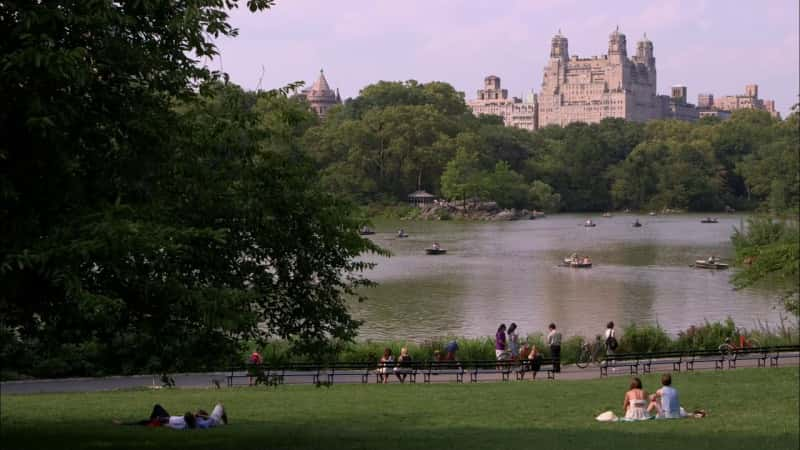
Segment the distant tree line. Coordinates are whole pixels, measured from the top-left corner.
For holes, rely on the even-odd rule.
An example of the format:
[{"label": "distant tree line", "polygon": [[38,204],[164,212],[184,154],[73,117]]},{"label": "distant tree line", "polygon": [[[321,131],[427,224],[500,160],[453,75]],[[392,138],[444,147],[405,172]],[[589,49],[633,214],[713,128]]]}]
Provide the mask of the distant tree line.
[{"label": "distant tree line", "polygon": [[595,211],[621,209],[716,211],[728,207],[738,209],[766,208],[780,211],[798,203],[798,115],[796,111],[781,122],[758,110],[736,111],[728,121],[704,117],[698,124],[664,119],[643,124],[608,118],[597,124],[574,123],[564,127],[551,126],[532,132],[504,126],[498,116],[473,117],[460,94],[445,82],[419,83],[413,80],[405,82],[381,82],[363,88],[359,96],[332,110],[325,121],[307,131],[303,138],[322,175],[322,183],[333,191],[361,202],[403,202],[407,194],[420,187],[448,199],[473,198],[496,201],[502,206],[571,211]]}]

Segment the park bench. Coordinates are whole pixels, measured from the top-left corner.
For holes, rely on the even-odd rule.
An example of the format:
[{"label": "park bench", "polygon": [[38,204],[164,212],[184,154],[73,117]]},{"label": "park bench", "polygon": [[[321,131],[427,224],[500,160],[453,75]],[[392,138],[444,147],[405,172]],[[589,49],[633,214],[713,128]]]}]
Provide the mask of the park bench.
[{"label": "park bench", "polygon": [[[552,358],[542,358],[540,362],[540,372],[545,372],[548,379],[555,379],[555,373],[553,365],[554,361]],[[527,360],[522,360],[519,365],[515,367],[515,374],[517,380],[523,380],[527,372],[532,372],[532,366],[531,361]]]},{"label": "park bench", "polygon": [[781,346],[774,346],[768,348],[768,354],[770,363],[770,367],[777,367],[779,364],[779,359],[796,358],[800,358],[800,345],[785,345]]},{"label": "park bench", "polygon": [[458,361],[425,361],[421,363],[420,368],[423,374],[423,379],[424,383],[430,383],[433,376],[446,375],[456,375],[456,383],[463,383],[465,370],[461,363]]},{"label": "park bench", "polygon": [[[424,363],[411,360],[408,364],[408,367],[404,368],[406,370],[407,380],[411,383],[416,383],[416,377],[421,367],[425,367]],[[386,366],[388,370],[387,374],[394,378],[396,372],[401,369],[396,360]],[[376,383],[380,383],[380,376],[381,374],[379,370],[382,366],[378,362],[378,367],[373,370],[376,379]]]},{"label": "park bench", "polygon": [[682,363],[683,363],[686,352],[684,351],[662,351],[658,352],[651,352],[643,355],[643,357],[639,360],[643,373],[651,373],[653,366],[663,365],[672,367],[672,371],[680,372]]},{"label": "park bench", "polygon": [[227,384],[230,387],[237,385],[237,380],[249,380],[251,378],[265,380],[269,380],[277,384],[283,384],[287,378],[297,377],[298,378],[309,378],[312,384],[319,383],[321,366],[316,363],[287,363],[285,364],[266,364],[242,366],[231,368],[226,378]]},{"label": "park bench", "polygon": [[471,361],[462,361],[470,377],[470,382],[474,383],[478,382],[481,374],[495,376],[499,373],[502,381],[509,381],[511,374],[518,363],[517,361],[507,360],[471,360]]},{"label": "park bench", "polygon": [[725,357],[718,349],[711,350],[690,350],[684,359],[685,366],[687,371],[694,371],[694,363],[710,362],[714,362],[716,370],[724,369]]},{"label": "park bench", "polygon": [[332,362],[324,365],[321,371],[329,384],[333,384],[336,376],[358,376],[363,384],[368,383],[370,374],[376,373],[377,366],[377,362]]},{"label": "park bench", "polygon": [[267,378],[274,378],[278,384],[284,384],[287,377],[288,378],[310,378],[311,383],[316,384],[320,382],[321,365],[317,363],[287,363],[269,367],[266,374]]},{"label": "park bench", "polygon": [[600,377],[608,376],[608,369],[610,368],[614,369],[628,367],[631,374],[638,374],[641,358],[647,358],[647,354],[639,353],[616,353],[618,354],[607,355],[606,358],[600,366]]},{"label": "park bench", "polygon": [[737,361],[750,360],[757,360],[757,367],[766,367],[766,362],[768,355],[768,348],[764,347],[756,347],[752,348],[747,348],[737,349],[730,354],[727,359],[729,369],[735,369]]}]

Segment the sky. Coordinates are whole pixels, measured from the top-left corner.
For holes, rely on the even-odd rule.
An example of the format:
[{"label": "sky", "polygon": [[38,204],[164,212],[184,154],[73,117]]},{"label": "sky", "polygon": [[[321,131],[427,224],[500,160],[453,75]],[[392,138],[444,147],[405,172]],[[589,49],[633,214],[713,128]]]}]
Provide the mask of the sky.
[{"label": "sky", "polygon": [[231,13],[231,24],[239,29],[239,36],[218,41],[220,56],[207,64],[230,74],[232,81],[248,89],[271,89],[302,80],[310,87],[322,68],[331,87],[340,89],[342,98],[355,97],[363,87],[381,80],[400,81],[408,80],[448,82],[472,100],[488,74],[498,75],[510,95],[521,97],[528,92],[541,90],[543,70],[549,57],[550,39],[560,30],[569,40],[569,54],[584,57],[607,54],[608,36],[617,26],[627,37],[628,56],[635,54],[637,42],[645,32],[654,45],[659,93],[668,95],[671,85],[687,85],[689,101],[696,102],[698,93],[713,93],[716,97],[743,93],[745,84],[759,84],[759,97],[773,100],[784,117],[800,95],[799,0],[661,0],[657,1],[537,0],[278,0],[272,10],[253,14],[244,6]]}]

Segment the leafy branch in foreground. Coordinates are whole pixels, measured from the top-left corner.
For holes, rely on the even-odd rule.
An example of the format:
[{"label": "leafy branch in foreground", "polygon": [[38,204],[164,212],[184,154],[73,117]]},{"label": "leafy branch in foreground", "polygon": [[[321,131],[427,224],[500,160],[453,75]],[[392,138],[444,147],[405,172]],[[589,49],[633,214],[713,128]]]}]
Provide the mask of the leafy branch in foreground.
[{"label": "leafy branch in foreground", "polygon": [[780,296],[784,303],[785,309],[796,316],[800,315],[800,288],[797,283],[800,276],[800,235],[796,218],[780,220],[767,217],[756,217],[748,220],[746,230],[736,230],[732,238],[736,254],[736,263],[743,267],[733,278],[734,287],[741,288],[750,286],[770,284],[781,292]]}]

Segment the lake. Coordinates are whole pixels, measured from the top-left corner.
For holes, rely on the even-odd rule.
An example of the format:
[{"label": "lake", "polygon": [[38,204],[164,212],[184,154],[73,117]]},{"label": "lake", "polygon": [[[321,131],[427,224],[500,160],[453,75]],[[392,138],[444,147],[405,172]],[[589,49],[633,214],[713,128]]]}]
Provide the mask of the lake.
[{"label": "lake", "polygon": [[[773,294],[757,289],[734,291],[728,280],[735,270],[712,271],[688,267],[694,260],[716,255],[732,263],[733,251],[730,236],[746,217],[739,215],[720,215],[718,224],[701,224],[702,215],[648,215],[618,214],[610,218],[593,215],[558,214],[535,220],[500,222],[407,221],[376,221],[373,240],[393,254],[389,258],[369,256],[377,265],[367,276],[380,285],[366,290],[368,301],[350,304],[354,317],[364,320],[359,339],[395,339],[419,341],[436,336],[493,336],[499,323],[517,322],[521,335],[543,331],[553,321],[565,335],[591,336],[602,332],[610,319],[623,328],[626,323],[659,324],[673,335],[693,324],[733,318],[740,327],[752,328],[764,323],[776,326],[780,317]],[[560,260],[574,252],[591,256],[594,266],[591,270],[558,267]],[[424,249],[436,241],[448,251],[446,255],[426,255]],[[581,226],[589,216],[598,225],[592,229]],[[402,227],[410,236],[401,240],[394,235]],[[644,226],[638,229],[630,226],[637,217]]]}]

